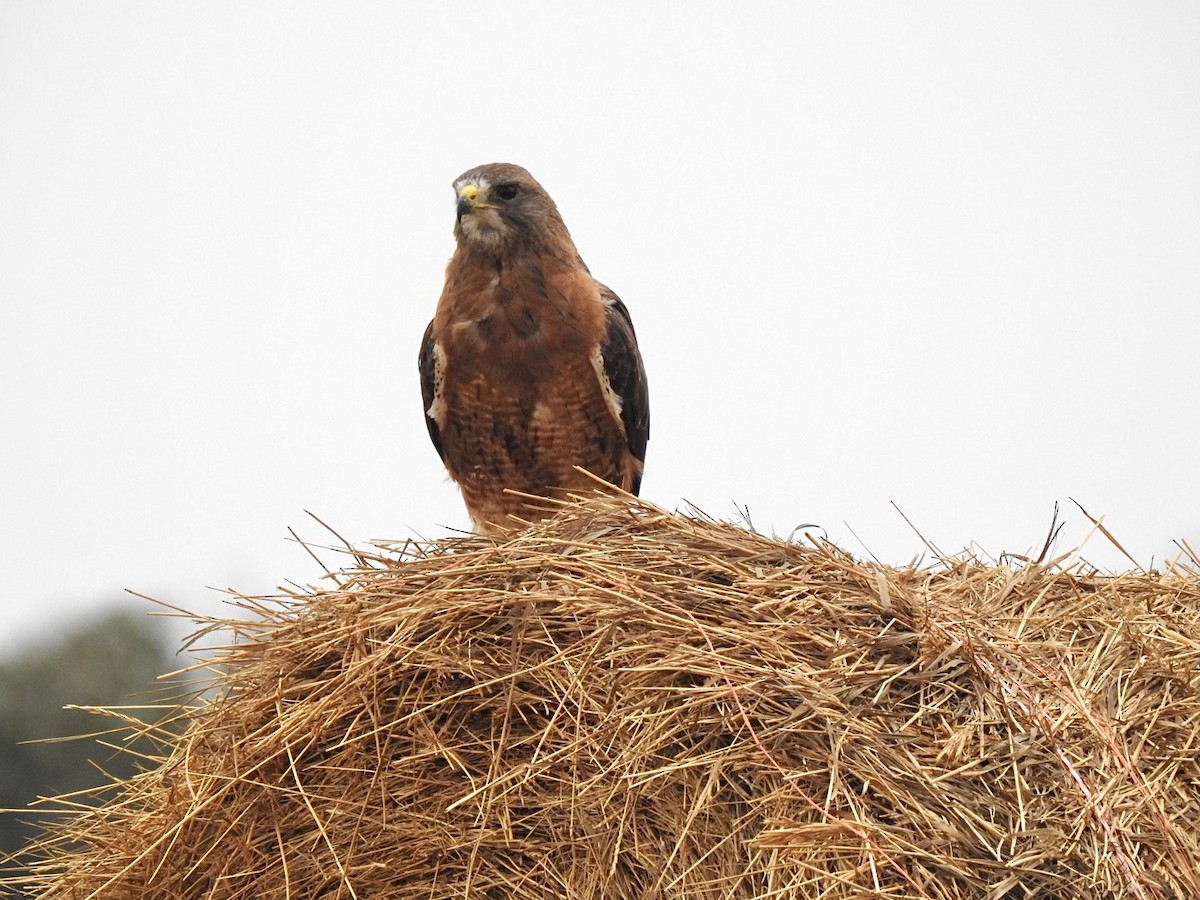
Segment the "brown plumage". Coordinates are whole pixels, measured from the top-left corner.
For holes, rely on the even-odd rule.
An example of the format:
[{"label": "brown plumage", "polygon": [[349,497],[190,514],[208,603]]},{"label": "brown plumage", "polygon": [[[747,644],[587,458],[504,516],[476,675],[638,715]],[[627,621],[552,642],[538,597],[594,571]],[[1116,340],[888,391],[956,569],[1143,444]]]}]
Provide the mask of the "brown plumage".
[{"label": "brown plumage", "polygon": [[629,313],[617,295],[593,278],[580,257],[552,199],[524,168],[499,163],[476,167],[456,179],[457,216],[454,232],[458,244],[447,268],[445,287],[420,348],[419,363],[426,424],[435,447],[460,490],[476,528],[496,532],[516,526],[512,517],[527,519],[545,516],[545,508],[504,490],[558,499],[571,492],[592,492],[598,483],[575,469],[576,465],[633,494],[638,494],[650,426],[646,377]]}]

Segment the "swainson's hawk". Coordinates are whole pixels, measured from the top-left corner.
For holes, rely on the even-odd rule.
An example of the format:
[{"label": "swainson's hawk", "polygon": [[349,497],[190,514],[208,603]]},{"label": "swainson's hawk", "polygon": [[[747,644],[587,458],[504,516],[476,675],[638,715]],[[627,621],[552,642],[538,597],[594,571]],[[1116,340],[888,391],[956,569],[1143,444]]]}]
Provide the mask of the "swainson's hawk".
[{"label": "swainson's hawk", "polygon": [[597,483],[575,469],[576,465],[631,493],[639,491],[649,429],[647,381],[629,312],[614,292],[594,279],[581,259],[553,200],[525,169],[500,162],[471,169],[453,182],[458,212],[454,230],[457,246],[447,268],[445,287],[421,344],[419,364],[426,425],[434,445],[461,492],[476,529],[493,532],[515,527],[511,517],[540,518],[546,511],[504,489],[544,497],[563,497],[570,492],[593,492]]}]

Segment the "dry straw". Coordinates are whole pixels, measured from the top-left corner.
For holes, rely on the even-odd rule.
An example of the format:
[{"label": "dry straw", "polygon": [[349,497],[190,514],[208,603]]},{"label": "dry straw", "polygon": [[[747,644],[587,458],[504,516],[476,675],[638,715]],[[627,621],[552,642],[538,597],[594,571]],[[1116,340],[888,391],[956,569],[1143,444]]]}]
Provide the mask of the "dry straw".
[{"label": "dry straw", "polygon": [[1050,564],[942,560],[930,569],[864,563],[825,542],[792,543],[626,501],[597,500],[568,506],[558,518],[504,542],[463,538],[356,553],[328,590],[243,604],[253,615],[234,625],[239,639],[221,653],[215,688],[179,713],[191,722],[176,738],[159,729],[163,756],[96,808],[75,807],[48,839],[30,888],[46,898],[318,898],[1173,898],[1200,896],[1200,578],[1193,569],[1103,577]]}]

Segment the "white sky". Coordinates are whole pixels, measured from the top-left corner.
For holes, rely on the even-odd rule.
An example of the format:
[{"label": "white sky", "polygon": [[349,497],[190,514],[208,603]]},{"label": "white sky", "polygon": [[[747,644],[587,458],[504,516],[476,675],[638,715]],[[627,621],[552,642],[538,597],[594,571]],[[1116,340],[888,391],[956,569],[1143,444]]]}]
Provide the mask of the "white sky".
[{"label": "white sky", "polygon": [[[506,160],[527,166],[555,197],[589,267],[629,304],[650,375],[653,424],[643,496],[672,509],[686,499],[723,518],[745,503],[761,531],[817,523],[847,549],[902,564],[923,550],[891,500],[946,552],[976,542],[994,555],[1040,545],[1058,500],[1069,522],[1059,549],[1082,542],[1090,529],[1069,496],[1104,520],[1141,564],[1173,555],[1175,537],[1200,544],[1200,361],[1200,4],[1180,3],[743,3],[727,5],[616,3],[72,3],[0,2],[0,651],[47,623],[118,597],[125,586],[208,612],[221,601],[205,584],[257,593],[320,574],[285,529],[324,541],[307,508],[354,541],[439,534],[468,520],[425,434],[414,357],[452,249],[453,177],[477,163]],[[1129,564],[1098,536],[1083,555],[1108,569]]]}]

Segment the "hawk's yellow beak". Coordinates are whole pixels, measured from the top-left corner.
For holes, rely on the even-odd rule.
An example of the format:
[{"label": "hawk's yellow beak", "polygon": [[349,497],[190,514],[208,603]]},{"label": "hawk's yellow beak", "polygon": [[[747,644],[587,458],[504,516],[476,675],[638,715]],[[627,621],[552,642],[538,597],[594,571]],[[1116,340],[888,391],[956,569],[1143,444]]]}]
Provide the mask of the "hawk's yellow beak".
[{"label": "hawk's yellow beak", "polygon": [[479,186],[473,183],[469,183],[462,186],[458,191],[457,213],[459,218],[475,209],[492,209],[499,208],[495,205],[479,202]]}]

